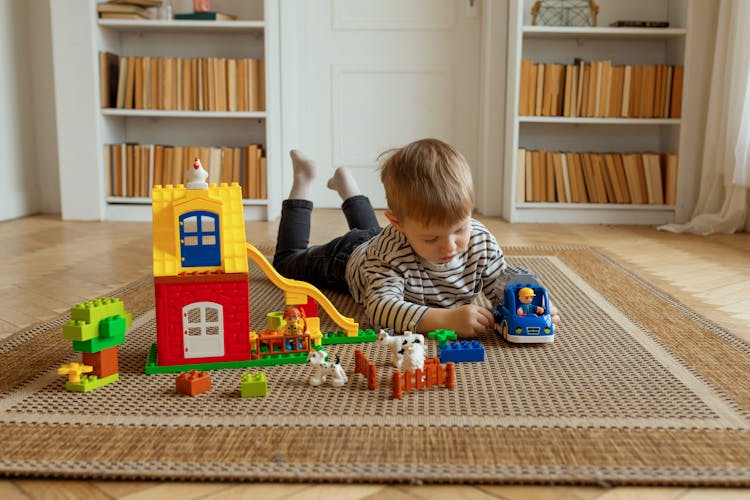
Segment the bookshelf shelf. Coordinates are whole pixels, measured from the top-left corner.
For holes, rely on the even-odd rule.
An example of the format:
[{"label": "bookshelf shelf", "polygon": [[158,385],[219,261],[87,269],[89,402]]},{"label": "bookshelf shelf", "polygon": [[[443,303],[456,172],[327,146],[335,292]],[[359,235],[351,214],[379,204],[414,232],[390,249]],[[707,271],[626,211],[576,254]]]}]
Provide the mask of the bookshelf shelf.
[{"label": "bookshelf shelf", "polygon": [[[571,223],[660,224],[686,219],[691,212],[696,188],[697,142],[686,138],[694,135],[695,123],[687,120],[703,102],[691,100],[688,87],[692,78],[700,79],[699,63],[693,66],[687,51],[695,49],[694,27],[702,22],[693,12],[697,9],[695,0],[633,0],[628,2],[600,1],[599,27],[532,26],[530,16],[533,0],[511,0],[509,11],[504,177],[502,215],[512,222]],[[605,157],[621,155],[637,154],[653,158],[653,153],[664,153],[663,158],[678,158],[676,204],[640,204],[613,203],[613,195],[628,189],[623,178],[613,179],[614,169],[595,165]],[[569,167],[564,160],[560,166],[556,152],[577,153],[593,165],[583,167],[587,190],[595,184],[600,193],[600,176],[610,177],[604,183],[608,190],[604,198],[587,196],[598,203],[570,203],[549,201],[571,199],[568,184]],[[663,75],[650,80],[640,76],[637,82],[656,82],[653,88],[643,83],[627,101],[621,77],[619,94],[610,94],[610,87],[596,87],[595,97],[586,91],[606,73],[611,79],[617,65],[620,77],[627,66],[628,78],[642,67]],[[670,28],[609,27],[610,22],[621,20],[664,20],[670,22]],[[551,76],[539,70],[538,80],[521,89],[523,60],[551,69]],[[683,73],[681,106],[672,105],[669,99],[673,74],[678,66]],[[547,157],[529,167],[528,151],[548,151]],[[572,83],[586,65],[586,85]],[[536,73],[523,73],[530,83]],[[586,96],[581,107],[581,96],[576,107],[576,94]],[[589,68],[596,68],[597,76],[589,76]],[[619,108],[635,101],[635,108]],[[636,198],[617,195],[618,201]],[[606,168],[592,180],[597,168]],[[517,168],[524,168],[527,175],[518,174]],[[640,100],[649,94],[654,101]],[[655,171],[651,164],[645,173]],[[547,165],[552,157],[556,165]]]},{"label": "bookshelf shelf", "polygon": [[524,37],[530,39],[559,39],[563,38],[584,39],[627,39],[631,38],[644,39],[666,39],[683,37],[687,34],[687,30],[683,28],[654,28],[602,27],[560,27],[538,26],[524,26],[522,30]]},{"label": "bookshelf shelf", "polygon": [[113,30],[120,31],[147,32],[151,31],[158,32],[180,32],[184,33],[213,32],[250,32],[262,35],[266,27],[266,23],[262,21],[181,21],[157,20],[125,20],[99,19],[97,23],[100,27]]},{"label": "bookshelf shelf", "polygon": [[662,119],[656,118],[602,118],[580,117],[557,117],[535,116],[518,116],[519,123],[569,124],[609,125],[674,125],[679,126],[682,120],[675,118],[666,118]]},{"label": "bookshelf shelf", "polygon": [[598,224],[627,224],[652,225],[668,223],[674,218],[675,206],[659,205],[590,204],[572,203],[517,203],[515,208],[516,212],[514,222],[525,223],[536,223],[540,222],[551,223]]},{"label": "bookshelf shelf", "polygon": [[233,111],[192,111],[158,110],[126,109],[107,108],[101,111],[104,116],[138,117],[157,118],[191,118],[214,119],[258,119],[263,120],[267,116],[266,112],[258,111],[247,112]]}]

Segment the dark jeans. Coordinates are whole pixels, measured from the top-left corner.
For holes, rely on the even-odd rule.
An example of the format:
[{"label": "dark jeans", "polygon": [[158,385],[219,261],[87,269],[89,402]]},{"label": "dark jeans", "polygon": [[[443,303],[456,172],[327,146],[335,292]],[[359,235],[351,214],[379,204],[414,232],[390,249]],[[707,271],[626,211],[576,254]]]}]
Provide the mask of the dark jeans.
[{"label": "dark jeans", "polygon": [[273,264],[276,270],[285,277],[309,282],[317,287],[349,293],[345,277],[346,265],[350,255],[356,247],[370,239],[381,231],[372,206],[368,198],[361,194],[347,199],[341,205],[350,230],[345,234],[323,245],[309,247],[310,223],[313,204],[310,200],[288,199],[283,201],[275,254]]}]

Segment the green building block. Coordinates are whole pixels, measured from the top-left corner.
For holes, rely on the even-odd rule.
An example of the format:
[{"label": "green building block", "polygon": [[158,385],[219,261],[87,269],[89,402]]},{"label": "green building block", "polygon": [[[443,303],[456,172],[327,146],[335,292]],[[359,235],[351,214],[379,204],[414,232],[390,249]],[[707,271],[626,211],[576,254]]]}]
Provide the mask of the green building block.
[{"label": "green building block", "polygon": [[71,309],[71,319],[63,327],[63,335],[65,339],[72,341],[85,342],[100,336],[106,336],[111,330],[111,325],[105,325],[106,330],[102,332],[102,322],[114,317],[121,317],[125,327],[122,332],[132,324],[132,315],[125,310],[123,302],[119,299],[105,297],[77,304]]},{"label": "green building block", "polygon": [[449,341],[453,340],[457,340],[457,336],[455,331],[451,330],[439,329],[428,333],[428,339],[436,339],[439,346],[443,346]]},{"label": "green building block", "polygon": [[323,333],[322,341],[322,345],[345,344],[368,342],[375,342],[377,339],[377,333],[371,329],[359,330],[358,336],[348,336],[343,332],[327,332]]},{"label": "green building block", "polygon": [[65,385],[65,389],[69,391],[76,392],[86,393],[119,380],[119,373],[114,374],[103,378],[99,378],[94,375],[81,375],[81,379],[80,382],[67,382]]},{"label": "green building block", "polygon": [[115,315],[101,320],[99,324],[99,337],[103,339],[116,337],[116,336],[125,334],[127,327],[127,319],[119,315]]},{"label": "green building block", "polygon": [[72,347],[75,352],[95,353],[103,350],[123,344],[125,341],[125,333],[123,332],[112,336],[104,338],[100,337],[96,337],[86,341],[72,341]]},{"label": "green building block", "polygon": [[240,384],[241,390],[241,398],[256,397],[263,397],[267,396],[268,391],[266,375],[262,372],[258,372],[253,374],[246,373],[242,376]]},{"label": "green building block", "polygon": [[120,315],[124,316],[125,310],[123,302],[116,298],[103,297],[77,304],[71,309],[71,319],[83,321],[93,324],[97,324],[103,319],[111,316]]},{"label": "green building block", "polygon": [[88,323],[82,320],[75,320],[71,319],[62,327],[63,336],[66,340],[75,341],[86,341],[96,337],[99,335],[99,325]]},{"label": "green building block", "polygon": [[194,369],[202,371],[211,370],[227,369],[296,364],[303,364],[307,363],[307,353],[285,353],[262,356],[260,359],[255,359],[240,361],[207,363],[187,364],[164,366],[157,365],[157,348],[156,344],[151,344],[146,362],[145,371],[146,374],[168,373],[177,373],[187,371]]}]

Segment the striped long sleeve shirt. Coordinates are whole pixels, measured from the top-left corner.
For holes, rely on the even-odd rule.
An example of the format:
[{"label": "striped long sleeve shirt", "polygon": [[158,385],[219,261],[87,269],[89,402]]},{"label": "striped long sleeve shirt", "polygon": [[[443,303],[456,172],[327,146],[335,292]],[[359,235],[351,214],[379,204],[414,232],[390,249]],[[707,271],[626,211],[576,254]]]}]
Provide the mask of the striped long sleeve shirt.
[{"label": "striped long sleeve shirt", "polygon": [[415,253],[402,233],[390,225],[372,239],[356,248],[348,260],[346,271],[346,279],[351,293],[355,300],[364,306],[369,320],[374,327],[392,328],[396,331],[415,330],[421,319],[430,307],[451,308],[471,303],[481,291],[494,305],[502,301],[503,289],[512,271],[508,266],[494,237],[484,225],[472,218],[470,240],[466,251],[447,264],[435,264],[423,260]]}]

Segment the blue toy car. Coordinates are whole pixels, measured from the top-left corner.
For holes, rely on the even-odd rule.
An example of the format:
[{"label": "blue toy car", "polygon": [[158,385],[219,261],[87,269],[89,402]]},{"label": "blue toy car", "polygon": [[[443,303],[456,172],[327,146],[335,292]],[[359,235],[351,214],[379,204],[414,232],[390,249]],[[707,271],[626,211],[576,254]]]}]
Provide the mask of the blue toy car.
[{"label": "blue toy car", "polygon": [[536,276],[532,274],[520,274],[512,277],[505,287],[503,304],[494,307],[495,330],[506,340],[515,343],[550,343],[554,341],[554,329],[550,314],[549,298],[546,289],[540,285]]}]

